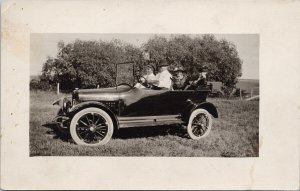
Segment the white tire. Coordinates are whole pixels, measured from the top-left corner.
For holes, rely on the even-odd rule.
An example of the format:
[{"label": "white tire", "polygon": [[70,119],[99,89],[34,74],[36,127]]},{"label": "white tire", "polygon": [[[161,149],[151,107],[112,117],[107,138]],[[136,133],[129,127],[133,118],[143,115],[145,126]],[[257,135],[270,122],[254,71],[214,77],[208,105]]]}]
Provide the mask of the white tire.
[{"label": "white tire", "polygon": [[188,134],[191,139],[197,140],[201,139],[205,137],[210,133],[212,126],[212,119],[211,115],[207,110],[203,109],[195,109],[190,116],[188,124],[187,129]]},{"label": "white tire", "polygon": [[90,108],[84,109],[75,114],[71,122],[70,127],[70,133],[72,138],[75,142],[76,144],[80,145],[93,146],[97,146],[106,144],[111,138],[113,134],[114,127],[113,126],[113,122],[110,116],[103,110],[98,108],[92,107]]}]

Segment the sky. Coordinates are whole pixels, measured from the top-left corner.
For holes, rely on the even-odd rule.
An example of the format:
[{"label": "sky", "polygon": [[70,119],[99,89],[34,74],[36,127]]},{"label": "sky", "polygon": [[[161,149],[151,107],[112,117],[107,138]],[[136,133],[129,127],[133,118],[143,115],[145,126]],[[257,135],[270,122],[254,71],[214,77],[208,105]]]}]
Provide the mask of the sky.
[{"label": "sky", "polygon": [[[61,33],[33,33],[30,37],[30,75],[37,75],[41,74],[42,67],[48,56],[53,57],[57,55],[58,48],[57,43],[62,40],[66,43],[75,41],[76,39],[85,40],[102,40],[109,41],[113,39],[118,39],[125,42],[138,46],[140,46],[144,43],[155,34],[91,34],[79,33],[77,34],[73,33],[69,34]],[[242,74],[241,79],[259,79],[259,35],[255,34],[215,34],[217,39],[225,39],[233,43],[236,47],[239,55],[243,62],[242,65]],[[171,34],[156,34],[168,37]],[[196,36],[196,34],[190,34],[191,37]]]}]

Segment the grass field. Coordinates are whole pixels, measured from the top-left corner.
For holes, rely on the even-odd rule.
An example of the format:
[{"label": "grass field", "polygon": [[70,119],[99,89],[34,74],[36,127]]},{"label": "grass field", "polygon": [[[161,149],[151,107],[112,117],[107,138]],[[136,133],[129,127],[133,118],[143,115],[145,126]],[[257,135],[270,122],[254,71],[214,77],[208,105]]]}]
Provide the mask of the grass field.
[{"label": "grass field", "polygon": [[[259,95],[259,80],[253,79],[239,79],[238,84],[237,82],[236,87],[242,90],[246,93],[250,94],[251,90],[252,92],[253,97],[255,95]],[[248,96],[250,96],[249,94]]]},{"label": "grass field", "polygon": [[259,80],[253,79],[239,79],[237,84],[236,85],[237,88],[244,89],[258,88],[259,86]]},{"label": "grass field", "polygon": [[224,100],[216,99],[207,99],[217,106],[220,117],[217,119],[213,119],[213,128],[209,135],[204,139],[197,141],[188,139],[184,128],[177,126],[145,127],[121,129],[109,143],[103,146],[95,147],[85,147],[74,144],[69,136],[63,136],[57,132],[53,126],[49,125],[51,119],[55,117],[58,107],[51,105],[52,101],[64,95],[56,95],[51,92],[40,92],[32,91],[30,94],[30,156],[170,156],[193,157],[258,157],[259,153],[259,101]]}]

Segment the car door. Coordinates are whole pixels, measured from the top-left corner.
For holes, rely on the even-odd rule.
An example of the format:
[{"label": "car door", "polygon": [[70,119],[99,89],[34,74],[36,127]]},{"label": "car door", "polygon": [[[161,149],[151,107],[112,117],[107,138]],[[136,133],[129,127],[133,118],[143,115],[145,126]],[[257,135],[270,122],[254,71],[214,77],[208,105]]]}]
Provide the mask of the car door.
[{"label": "car door", "polygon": [[121,105],[120,108],[120,116],[147,116],[166,115],[170,114],[170,104],[169,100],[170,96],[170,91],[168,90],[156,90],[150,89],[144,88],[146,89],[142,89],[134,88],[129,94],[120,96]]},{"label": "car door", "polygon": [[187,105],[188,100],[195,100],[196,98],[195,91],[191,90],[172,90],[174,91],[170,91],[169,98],[169,108],[171,113],[169,114],[179,114],[184,110]]}]

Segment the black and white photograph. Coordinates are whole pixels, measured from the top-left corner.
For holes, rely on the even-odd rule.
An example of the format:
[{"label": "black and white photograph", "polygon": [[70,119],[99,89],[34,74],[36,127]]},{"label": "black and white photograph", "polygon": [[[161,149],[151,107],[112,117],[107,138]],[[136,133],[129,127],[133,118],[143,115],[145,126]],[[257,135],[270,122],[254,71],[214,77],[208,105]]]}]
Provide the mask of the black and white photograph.
[{"label": "black and white photograph", "polygon": [[178,157],[259,157],[259,34],[44,34],[31,34],[30,93],[30,156],[147,156]]},{"label": "black and white photograph", "polygon": [[123,0],[73,0],[5,0],[1,5],[1,77],[0,188],[4,190],[299,190],[299,172],[300,74],[300,5],[298,1],[267,0],[261,1],[250,0],[244,1],[201,0],[193,1],[171,0]]}]

